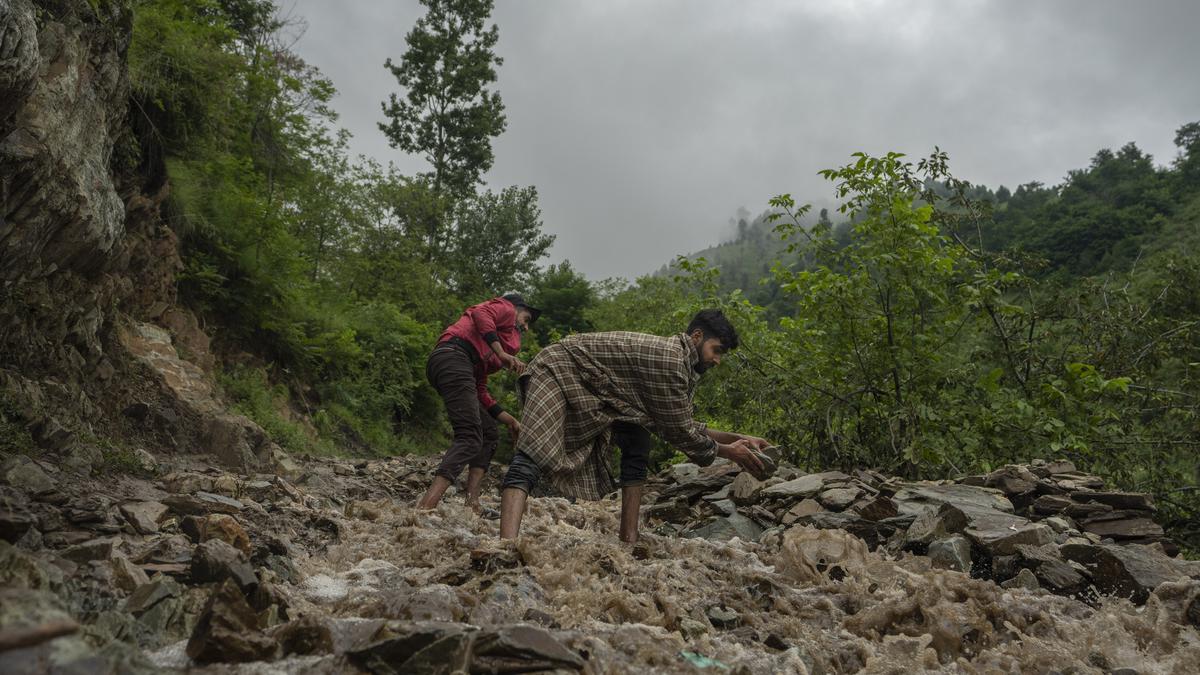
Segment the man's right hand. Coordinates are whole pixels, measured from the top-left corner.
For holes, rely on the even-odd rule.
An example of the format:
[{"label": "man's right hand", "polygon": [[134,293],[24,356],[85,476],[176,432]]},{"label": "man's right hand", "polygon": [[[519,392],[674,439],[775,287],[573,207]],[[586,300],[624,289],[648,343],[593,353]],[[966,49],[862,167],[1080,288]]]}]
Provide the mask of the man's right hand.
[{"label": "man's right hand", "polygon": [[525,370],[526,364],[517,357],[512,355],[508,355],[508,359],[506,360],[506,364],[509,369],[518,375],[521,375]]},{"label": "man's right hand", "polygon": [[736,463],[744,469],[753,473],[760,474],[765,468],[753,449],[753,445],[745,439],[741,439],[730,444],[719,444],[717,454]]},{"label": "man's right hand", "polygon": [[508,412],[502,412],[497,419],[508,427],[511,439],[514,446],[515,446],[518,440],[521,428],[520,422]]}]

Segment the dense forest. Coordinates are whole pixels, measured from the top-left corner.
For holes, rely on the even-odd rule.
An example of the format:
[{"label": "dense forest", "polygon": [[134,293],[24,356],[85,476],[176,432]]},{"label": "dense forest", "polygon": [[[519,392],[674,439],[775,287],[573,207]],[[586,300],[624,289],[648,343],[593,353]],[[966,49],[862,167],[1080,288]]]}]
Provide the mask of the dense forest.
[{"label": "dense forest", "polygon": [[[1181,539],[1198,546],[1200,393],[1196,287],[1200,280],[1200,122],[1178,128],[1178,156],[1159,164],[1133,144],[1102,151],[1058,185],[992,189],[955,179],[944,152],[922,158],[857,155],[823,173],[839,196],[836,210],[812,214],[800,199],[783,194],[738,221],[736,239],[702,254],[678,258],[669,273],[591,282],[566,263],[544,265],[553,237],[544,233],[535,186],[487,187],[480,180],[494,160],[490,141],[505,129],[488,3],[464,3],[454,11],[437,4],[407,35],[405,52],[388,63],[400,93],[381,92],[380,130],[397,149],[427,158],[429,171],[411,176],[350,155],[330,104],[335,86],[291,48],[296,30],[269,0],[143,0],[135,5],[129,60],[135,142],[124,149],[124,162],[167,175],[172,189],[166,216],[183,244],[178,293],[216,337],[221,385],[234,404],[290,452],[381,454],[441,451],[446,422],[424,374],[425,358],[439,331],[467,306],[507,290],[520,290],[545,311],[525,356],[571,331],[626,330],[671,334],[699,307],[720,306],[736,320],[744,347],[705,380],[697,400],[703,419],[774,439],[810,468],[872,466],[914,477],[943,477],[1036,458],[1066,457],[1128,489],[1153,492]],[[450,22],[437,11],[462,12]],[[656,461],[674,460],[664,447]]]}]

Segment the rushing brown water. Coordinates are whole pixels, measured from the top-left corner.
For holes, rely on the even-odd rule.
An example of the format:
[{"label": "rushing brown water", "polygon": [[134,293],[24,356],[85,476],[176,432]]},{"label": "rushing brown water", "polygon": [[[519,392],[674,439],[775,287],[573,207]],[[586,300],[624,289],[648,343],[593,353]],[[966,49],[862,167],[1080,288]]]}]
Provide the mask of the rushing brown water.
[{"label": "rushing brown water", "polygon": [[[934,569],[920,556],[887,559],[840,530],[795,528],[755,544],[646,536],[648,553],[637,557],[615,538],[617,504],[610,502],[571,504],[562,499],[532,499],[521,539],[508,550],[499,543],[495,521],[481,520],[455,502],[428,513],[388,500],[350,504],[339,543],[299,561],[304,581],[295,588],[294,613],[336,616],[348,626],[363,618],[433,620],[488,625],[526,621],[561,629],[564,644],[587,655],[593,672],[696,672],[895,673],[921,671],[985,673],[1024,672],[1100,673],[1130,667],[1141,673],[1200,673],[1200,637],[1182,616],[1194,584],[1163,585],[1142,608],[1111,598],[1097,607],[1039,591],[1011,590],[952,571]],[[287,660],[273,666],[288,670]]]}]

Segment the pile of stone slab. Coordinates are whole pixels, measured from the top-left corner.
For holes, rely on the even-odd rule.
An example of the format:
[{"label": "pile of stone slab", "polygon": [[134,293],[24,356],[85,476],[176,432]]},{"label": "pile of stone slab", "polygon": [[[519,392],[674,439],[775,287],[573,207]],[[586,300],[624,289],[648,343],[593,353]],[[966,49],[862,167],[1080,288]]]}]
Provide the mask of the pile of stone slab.
[{"label": "pile of stone slab", "polygon": [[1155,508],[1150,495],[1107,490],[1102,479],[1081,472],[1068,460],[1005,466],[985,475],[972,475],[956,481],[907,482],[869,470],[808,473],[782,462],[776,474],[763,482],[726,461],[702,468],[689,463],[672,466],[657,478],[657,495],[644,514],[658,534],[725,540],[759,541],[772,532],[798,526],[844,530],[860,538],[872,549],[928,556],[934,566],[962,571],[1009,586],[1037,588],[1094,602],[1102,595],[1126,597],[1140,604],[1159,583],[1190,577],[1200,579],[1200,563],[1175,558],[1178,548],[1153,519]]}]

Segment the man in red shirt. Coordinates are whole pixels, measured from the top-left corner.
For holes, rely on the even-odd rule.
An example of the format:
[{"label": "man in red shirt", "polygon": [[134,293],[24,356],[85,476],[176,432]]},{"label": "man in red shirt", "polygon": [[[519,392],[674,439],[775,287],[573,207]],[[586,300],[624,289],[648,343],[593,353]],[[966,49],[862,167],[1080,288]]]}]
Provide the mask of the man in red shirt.
[{"label": "man in red shirt", "polygon": [[497,421],[507,425],[515,444],[521,424],[497,403],[486,388],[488,376],[506,367],[520,375],[526,366],[516,355],[521,348],[521,335],[542,312],[525,302],[522,296],[511,293],[468,308],[458,320],[444,331],[427,362],[427,378],[443,398],[453,430],[452,443],[442,459],[431,485],[417,504],[417,508],[434,509],[450,485],[458,478],[464,466],[469,466],[466,503],[480,513],[479,497],[482,480],[498,444]]}]

